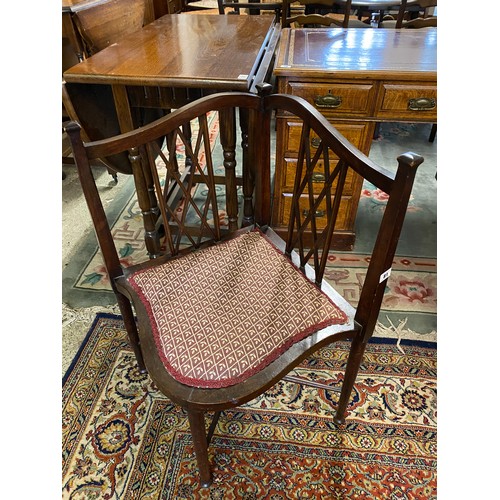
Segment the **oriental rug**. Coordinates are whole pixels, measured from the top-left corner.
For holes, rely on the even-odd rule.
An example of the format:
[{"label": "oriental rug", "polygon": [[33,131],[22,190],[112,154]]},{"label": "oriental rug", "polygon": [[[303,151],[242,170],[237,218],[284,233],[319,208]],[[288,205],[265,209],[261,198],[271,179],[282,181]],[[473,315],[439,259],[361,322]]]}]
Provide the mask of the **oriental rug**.
[{"label": "oriental rug", "polygon": [[[195,459],[186,416],[183,410],[159,393],[148,376],[139,373],[120,316],[99,313],[63,381],[63,477],[62,482],[64,499],[266,499],[363,499],[386,498],[431,500],[436,498],[436,433],[437,417],[436,386],[436,347],[434,343],[404,341],[404,355],[397,347],[394,340],[381,339],[369,344],[359,375],[345,425],[337,426],[333,421],[336,394],[287,383],[279,383],[251,403],[222,414],[210,447],[210,459],[214,472],[214,484],[208,489],[199,489]],[[340,382],[348,352],[348,343],[338,343],[321,350],[296,368],[300,374],[336,384]]]}]

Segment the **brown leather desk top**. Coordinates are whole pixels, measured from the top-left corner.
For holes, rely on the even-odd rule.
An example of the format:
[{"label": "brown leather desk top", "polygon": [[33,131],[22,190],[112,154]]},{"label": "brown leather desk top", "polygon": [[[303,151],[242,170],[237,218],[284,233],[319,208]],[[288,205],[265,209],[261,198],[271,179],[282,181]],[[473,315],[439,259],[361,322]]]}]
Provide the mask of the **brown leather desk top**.
[{"label": "brown leather desk top", "polygon": [[305,29],[286,29],[282,32],[276,64],[274,72],[278,76],[305,74],[318,77],[340,73],[345,78],[348,74],[354,78],[387,78],[388,74],[395,73],[399,79],[436,79],[437,69],[437,29],[407,30],[381,29],[303,28]]}]

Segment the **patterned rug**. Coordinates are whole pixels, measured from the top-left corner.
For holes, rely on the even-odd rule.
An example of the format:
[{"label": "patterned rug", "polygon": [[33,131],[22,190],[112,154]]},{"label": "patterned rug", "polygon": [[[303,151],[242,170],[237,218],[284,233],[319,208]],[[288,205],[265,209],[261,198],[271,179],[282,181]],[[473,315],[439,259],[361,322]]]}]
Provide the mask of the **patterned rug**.
[{"label": "patterned rug", "polygon": [[[437,412],[435,343],[405,342],[405,355],[400,352],[393,341],[384,338],[369,344],[360,372],[346,424],[338,427],[333,423],[335,394],[287,383],[279,383],[253,402],[222,414],[210,448],[210,460],[214,470],[214,483],[209,489],[199,489],[195,459],[186,416],[183,411],[158,392],[148,376],[139,373],[119,315],[99,314],[63,381],[63,498],[68,499],[272,499],[325,498],[338,499],[357,498],[436,499],[436,438]],[[347,343],[338,343],[333,347],[325,348],[299,366],[298,372],[326,381],[338,382],[348,354]]]},{"label": "patterned rug", "polygon": [[[394,329],[404,326],[422,333],[434,333],[437,328],[437,266],[436,259],[432,258],[396,256],[393,261],[391,274],[388,280],[379,318],[381,324]],[[342,253],[330,252],[324,278],[341,293],[347,301],[356,306],[358,302],[370,257],[362,254]]]}]

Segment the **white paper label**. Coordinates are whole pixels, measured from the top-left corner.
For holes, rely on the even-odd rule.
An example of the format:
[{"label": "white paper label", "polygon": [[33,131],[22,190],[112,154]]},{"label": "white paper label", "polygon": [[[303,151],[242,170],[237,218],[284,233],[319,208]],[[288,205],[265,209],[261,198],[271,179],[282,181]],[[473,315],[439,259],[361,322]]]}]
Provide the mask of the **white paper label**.
[{"label": "white paper label", "polygon": [[389,268],[389,269],[385,271],[385,272],[380,275],[379,283],[381,283],[389,277],[391,273],[392,269],[393,268]]}]

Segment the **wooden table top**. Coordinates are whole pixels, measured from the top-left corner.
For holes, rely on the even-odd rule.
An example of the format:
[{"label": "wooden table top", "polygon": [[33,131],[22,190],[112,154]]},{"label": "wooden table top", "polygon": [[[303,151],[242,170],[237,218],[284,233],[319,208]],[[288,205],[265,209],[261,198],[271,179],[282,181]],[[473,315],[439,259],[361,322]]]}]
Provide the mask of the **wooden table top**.
[{"label": "wooden table top", "polygon": [[270,37],[273,24],[273,16],[216,15],[177,15],[165,15],[136,32],[129,35],[119,42],[101,51],[65,72],[64,77],[67,82],[135,85],[153,85],[175,87],[202,88],[220,90],[236,90],[247,91],[250,87],[252,78],[257,68],[264,43]]},{"label": "wooden table top", "polygon": [[315,28],[288,29],[283,30],[279,46],[277,60],[274,72],[279,76],[288,76],[300,74],[312,77],[320,77],[327,74],[330,79],[334,73],[342,73],[342,77],[351,76],[355,78],[386,78],[389,73],[395,73],[399,79],[411,79],[417,76],[420,79],[435,79],[437,74],[437,29],[407,30],[383,29],[367,29]]}]

